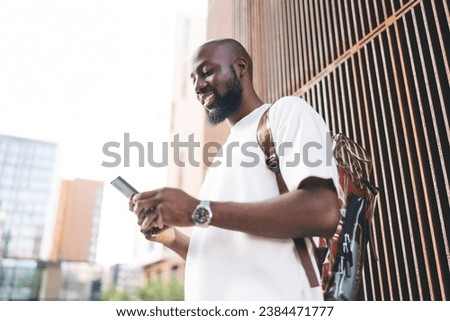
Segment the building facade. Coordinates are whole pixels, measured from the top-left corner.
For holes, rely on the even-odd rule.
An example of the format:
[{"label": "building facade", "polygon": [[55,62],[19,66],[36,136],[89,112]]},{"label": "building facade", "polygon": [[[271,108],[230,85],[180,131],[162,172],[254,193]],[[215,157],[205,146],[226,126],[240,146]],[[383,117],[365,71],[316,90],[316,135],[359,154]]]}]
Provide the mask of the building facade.
[{"label": "building facade", "polygon": [[[174,35],[172,85],[169,137],[167,180],[167,186],[180,188],[194,196],[198,195],[206,168],[207,162],[203,158],[203,150],[199,148],[193,150],[180,146],[191,139],[203,146],[205,139],[205,114],[202,107],[196,99],[190,78],[191,58],[193,52],[206,38],[206,18],[180,10],[175,15],[176,21]],[[160,281],[166,285],[172,280],[177,278],[181,283],[184,279],[184,260],[172,251],[157,243],[145,241],[141,242],[142,234],[138,233],[139,243],[133,264],[118,264],[111,268],[110,277],[106,277],[104,283],[106,289],[113,284],[118,291],[133,293],[139,288],[145,287],[148,282]],[[190,234],[190,228],[182,228],[184,233]],[[172,144],[176,140],[182,143],[177,147]]]},{"label": "building facade", "polygon": [[81,179],[77,179],[72,181],[64,180],[61,185],[60,195],[50,260],[57,261],[57,260],[70,261],[94,262],[96,257],[99,227],[101,205],[103,192],[103,182],[92,181]]},{"label": "building facade", "polygon": [[[206,34],[206,22],[204,18],[191,14],[179,12],[176,17],[174,60],[171,117],[169,139],[177,139],[181,142],[195,141],[199,146],[203,146],[205,141],[205,113],[201,105],[196,99],[190,78],[191,58],[194,51],[205,40]],[[204,157],[203,148],[194,149],[180,148],[178,150],[170,149],[170,153],[167,182],[168,186],[181,188],[192,196],[197,197],[201,186],[208,162]],[[184,260],[169,249],[164,248],[157,259],[144,265],[145,280],[154,280],[159,276],[163,282],[167,282],[173,278],[184,280]],[[182,228],[183,232],[190,235],[190,228]]]},{"label": "building facade", "polygon": [[95,263],[96,258],[101,207],[103,192],[103,182],[80,179],[62,181],[59,196],[59,200],[53,234],[51,251],[48,259],[44,262],[44,266],[40,299],[45,300],[99,300],[103,268]]},{"label": "building facade", "polygon": [[[84,180],[65,181],[61,184],[57,177],[57,144],[15,137],[0,135],[0,229],[1,239],[0,248],[1,252],[0,263],[0,300],[82,300],[99,299],[102,268],[95,263],[99,219],[103,188],[103,183]],[[58,212],[56,201],[60,196]]]},{"label": "building facade", "polygon": [[50,238],[52,217],[56,192],[55,187],[57,183],[55,170],[57,166],[57,145],[53,143],[2,135],[0,136],[0,210],[2,214],[1,231],[0,288],[0,300],[19,300],[38,299],[40,290],[43,267],[42,259],[46,256],[45,240]]}]

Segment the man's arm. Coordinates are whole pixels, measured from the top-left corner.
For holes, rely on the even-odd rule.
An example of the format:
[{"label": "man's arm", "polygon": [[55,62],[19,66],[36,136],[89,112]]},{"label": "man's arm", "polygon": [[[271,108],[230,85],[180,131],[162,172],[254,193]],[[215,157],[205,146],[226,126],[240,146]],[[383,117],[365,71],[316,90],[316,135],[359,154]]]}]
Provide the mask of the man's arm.
[{"label": "man's arm", "polygon": [[163,244],[168,248],[172,250],[180,256],[181,258],[186,259],[190,240],[190,238],[186,235],[181,232],[177,229],[174,229],[175,237],[173,241],[169,243]]},{"label": "man's arm", "polygon": [[141,231],[147,240],[157,242],[162,244],[166,247],[172,250],[180,256],[181,258],[186,259],[188,247],[189,247],[190,238],[177,229],[173,227],[167,228],[163,230],[156,234],[153,234],[152,227],[148,228],[144,225],[141,225]]},{"label": "man's arm", "polygon": [[340,218],[338,198],[336,192],[327,186],[328,182],[322,179],[313,178],[303,187],[264,202],[246,203],[212,203],[213,219],[213,225],[223,228],[245,232],[259,236],[275,238],[289,238],[314,236],[331,237],[335,231]]},{"label": "man's arm", "polygon": [[[338,199],[334,188],[330,188],[330,180],[315,178],[309,178],[304,180],[298,189],[266,201],[249,203],[223,202],[211,202],[213,216],[211,225],[227,229],[244,232],[258,236],[277,238],[286,238],[316,236],[331,237],[335,231],[339,220],[339,210]],[[154,207],[155,211],[149,214],[149,219],[153,221],[160,216],[164,224],[174,226],[193,226],[191,215],[199,201],[179,189],[163,188],[163,189],[137,194],[134,198],[134,213],[141,213],[144,208]]]}]

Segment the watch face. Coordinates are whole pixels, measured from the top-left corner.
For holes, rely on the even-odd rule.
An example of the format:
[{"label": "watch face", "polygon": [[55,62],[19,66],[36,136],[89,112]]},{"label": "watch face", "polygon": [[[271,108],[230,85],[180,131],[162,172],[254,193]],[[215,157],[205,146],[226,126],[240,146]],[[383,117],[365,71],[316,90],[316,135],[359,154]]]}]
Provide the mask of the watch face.
[{"label": "watch face", "polygon": [[210,216],[209,210],[203,207],[198,207],[200,208],[197,208],[194,214],[194,219],[196,223],[202,224],[208,221]]}]

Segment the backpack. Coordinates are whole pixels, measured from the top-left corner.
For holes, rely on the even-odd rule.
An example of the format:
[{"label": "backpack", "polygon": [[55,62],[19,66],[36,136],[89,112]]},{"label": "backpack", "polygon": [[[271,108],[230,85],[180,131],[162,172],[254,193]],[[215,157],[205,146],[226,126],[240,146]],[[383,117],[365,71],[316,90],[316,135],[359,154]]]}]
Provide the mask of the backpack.
[{"label": "backpack", "polygon": [[[340,133],[333,137],[333,155],[335,159],[339,175],[340,194],[340,221],[334,235],[328,239],[320,237],[318,246],[311,240],[314,250],[314,256],[321,276],[320,285],[315,272],[304,238],[295,238],[294,242],[298,255],[304,267],[311,288],[321,285],[325,300],[358,300],[362,276],[363,265],[366,256],[368,243],[372,244],[373,249],[371,224],[378,193],[378,189],[368,179],[371,169],[372,161],[367,152],[353,140]],[[280,194],[288,191],[281,174],[276,149],[271,131],[268,116],[270,106],[261,117],[257,130],[257,140],[259,145],[266,157],[266,166],[275,173]],[[376,259],[376,254],[373,250]]]}]

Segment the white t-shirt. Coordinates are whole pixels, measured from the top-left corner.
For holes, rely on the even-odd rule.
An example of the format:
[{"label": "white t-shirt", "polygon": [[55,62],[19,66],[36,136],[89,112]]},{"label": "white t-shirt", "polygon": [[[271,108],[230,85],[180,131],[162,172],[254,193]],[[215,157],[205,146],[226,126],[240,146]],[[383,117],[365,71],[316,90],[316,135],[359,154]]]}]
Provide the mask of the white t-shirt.
[{"label": "white t-shirt", "polygon": [[[311,288],[299,259],[292,239],[274,239],[261,237],[211,226],[207,228],[195,227],[192,234],[186,262],[185,277],[185,300],[323,300],[322,292],[320,287]],[[245,202],[262,201],[279,195],[275,174],[268,169],[264,161],[265,157],[256,142],[256,132],[258,123],[263,113],[270,105],[265,104],[242,119],[232,127],[229,137],[207,172],[200,194],[201,200]],[[297,189],[301,181],[310,176],[333,179],[337,184],[337,171],[327,152],[327,148],[331,149],[328,128],[318,113],[302,99],[295,97],[284,97],[273,104],[269,113],[270,123],[280,158],[282,175],[290,191]],[[286,142],[284,148],[280,149],[281,142]],[[300,160],[292,164],[296,156]]]}]

